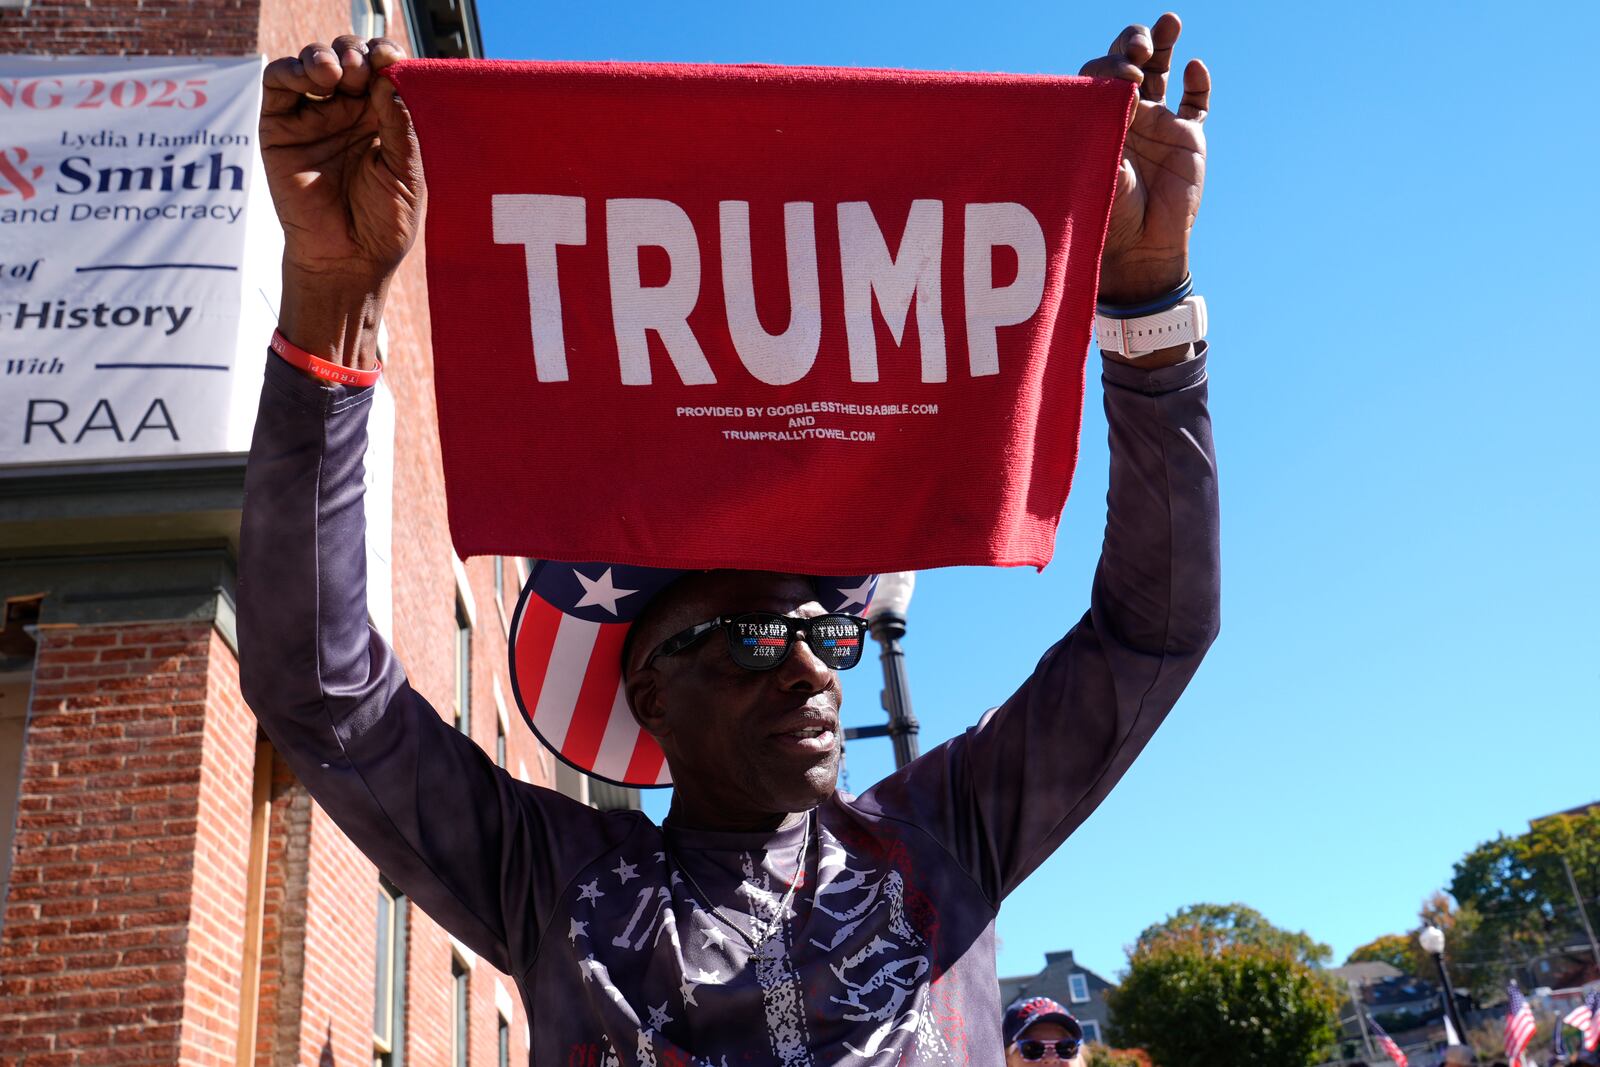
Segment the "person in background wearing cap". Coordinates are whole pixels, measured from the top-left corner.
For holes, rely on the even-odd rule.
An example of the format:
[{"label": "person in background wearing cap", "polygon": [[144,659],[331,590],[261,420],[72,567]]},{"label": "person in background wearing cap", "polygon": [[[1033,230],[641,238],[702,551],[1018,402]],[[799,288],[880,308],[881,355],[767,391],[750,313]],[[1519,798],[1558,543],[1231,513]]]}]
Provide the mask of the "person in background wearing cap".
[{"label": "person in background wearing cap", "polygon": [[1081,1049],[1083,1036],[1080,1023],[1058,1002],[1045,996],[1017,1000],[1007,1010],[1001,1025],[1007,1067],[1050,1061],[1057,1061],[1077,1067],[1082,1067]]},{"label": "person in background wearing cap", "polygon": [[[998,1064],[1002,1053],[993,921],[1003,900],[1095,810],[1149,740],[1196,670],[1219,627],[1218,504],[1203,342],[1103,362],[1110,448],[1107,530],[1088,608],[999,709],[855,798],[838,792],[840,671],[861,653],[821,632],[861,626],[811,577],[726,571],[691,574],[665,585],[633,622],[623,664],[628,708],[664,752],[676,792],[663,826],[636,811],[602,812],[510,777],[411,688],[392,651],[367,625],[362,474],[370,385],[330,384],[278,355],[269,356],[247,476],[238,586],[241,689],[272,743],[336,823],[422,910],[517,984],[530,1020],[533,1063],[582,1067],[628,1064]],[[378,71],[401,56],[392,41],[342,38],[266,66],[261,129],[264,165],[285,236],[280,334],[292,347],[354,372],[374,367],[375,333],[390,280],[418,231],[425,195],[418,146],[404,104]],[[1191,60],[1165,103],[1179,20],[1169,13],[1150,27],[1130,26],[1083,72],[1139,84],[1102,263],[1100,301],[1121,308],[1158,306],[1187,290],[1189,233],[1201,198],[1210,74]],[[982,604],[959,624],[1028,639],[1001,605]],[[814,529],[829,503],[817,487],[795,486],[794,523]]]}]

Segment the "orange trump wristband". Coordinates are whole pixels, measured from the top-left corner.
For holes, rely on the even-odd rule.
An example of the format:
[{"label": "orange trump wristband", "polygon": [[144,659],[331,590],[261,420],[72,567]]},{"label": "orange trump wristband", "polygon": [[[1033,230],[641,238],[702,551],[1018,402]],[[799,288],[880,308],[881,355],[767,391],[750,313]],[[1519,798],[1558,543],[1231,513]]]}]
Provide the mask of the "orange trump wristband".
[{"label": "orange trump wristband", "polygon": [[289,364],[327,382],[358,387],[370,387],[378,381],[382,371],[382,364],[380,359],[376,367],[366,370],[346,367],[314,355],[292,344],[278,331],[274,331],[270,344],[271,350]]}]

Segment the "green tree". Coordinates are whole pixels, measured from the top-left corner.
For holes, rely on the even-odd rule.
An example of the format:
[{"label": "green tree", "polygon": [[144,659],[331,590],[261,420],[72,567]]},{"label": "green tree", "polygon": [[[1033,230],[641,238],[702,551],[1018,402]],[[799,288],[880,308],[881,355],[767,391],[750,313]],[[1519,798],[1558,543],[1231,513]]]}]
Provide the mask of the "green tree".
[{"label": "green tree", "polygon": [[1319,1053],[1334,1041],[1339,994],[1317,965],[1330,955],[1328,948],[1306,935],[1277,928],[1254,910],[1240,904],[1193,906],[1146,930],[1130,951],[1128,970],[1120,986],[1106,995],[1113,1019],[1110,1036],[1115,1044],[1144,1048],[1161,1067],[1296,1067],[1317,1062]]},{"label": "green tree", "polygon": [[1562,858],[1570,865],[1581,896],[1588,903],[1600,898],[1600,809],[1599,805],[1583,813],[1542,818],[1526,833],[1512,837],[1503,835],[1478,846],[1455,864],[1450,891],[1462,908],[1451,952],[1452,968],[1464,974],[1464,984],[1480,997],[1498,995],[1508,975],[1521,974],[1525,980],[1543,981],[1549,973],[1538,969],[1541,961],[1562,968],[1581,963],[1581,956],[1568,956],[1560,950],[1582,940],[1582,927]]},{"label": "green tree", "polygon": [[1327,962],[1332,956],[1331,947],[1316,941],[1303,932],[1292,932],[1274,926],[1259,911],[1242,904],[1219,905],[1202,903],[1185,907],[1162,922],[1151,926],[1141,933],[1138,943],[1142,945],[1172,935],[1195,935],[1208,947],[1245,945],[1283,952],[1307,965],[1319,965]]}]

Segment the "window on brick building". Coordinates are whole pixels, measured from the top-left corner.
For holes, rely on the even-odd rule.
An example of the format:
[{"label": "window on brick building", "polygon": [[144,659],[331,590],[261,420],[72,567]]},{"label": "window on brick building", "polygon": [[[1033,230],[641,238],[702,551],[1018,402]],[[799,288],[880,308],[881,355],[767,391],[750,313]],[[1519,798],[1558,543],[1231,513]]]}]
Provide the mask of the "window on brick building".
[{"label": "window on brick building", "polygon": [[471,730],[470,716],[471,708],[471,663],[472,629],[471,620],[465,604],[458,598],[456,608],[455,677],[455,715],[457,730],[470,736]]},{"label": "window on brick building", "polygon": [[496,555],[493,559],[493,587],[497,606],[501,608],[503,613],[505,590],[505,557]]},{"label": "window on brick building", "polygon": [[407,953],[406,898],[387,878],[380,876],[377,903],[374,1035],[374,1067],[404,1067],[405,1004],[405,978]]},{"label": "window on brick building", "polygon": [[470,1010],[469,983],[470,968],[453,952],[452,957],[452,971],[454,1004],[452,1030],[452,1063],[457,1067],[468,1067],[469,1029]]},{"label": "window on brick building", "polygon": [[[35,636],[43,598],[36,595],[6,599],[0,617],[0,902],[4,902],[11,868],[17,807],[27,720],[27,711],[32,684],[36,650]],[[0,923],[4,909],[0,907]]]},{"label": "window on brick building", "polygon": [[554,762],[555,783],[557,791],[583,804],[590,804],[590,787],[592,780],[586,775],[576,770],[565,762],[560,760]]},{"label": "window on brick building", "polygon": [[381,0],[351,0],[352,27],[355,35],[364,39],[384,36],[387,30],[387,21],[385,8]]},{"label": "window on brick building", "polygon": [[508,741],[510,730],[510,720],[503,689],[499,677],[495,676],[491,678],[491,684],[496,724],[496,731],[494,757],[497,765],[503,769],[508,769]]},{"label": "window on brick building", "polygon": [[498,1018],[498,1067],[510,1067],[510,1037],[509,1024],[503,1015]]}]

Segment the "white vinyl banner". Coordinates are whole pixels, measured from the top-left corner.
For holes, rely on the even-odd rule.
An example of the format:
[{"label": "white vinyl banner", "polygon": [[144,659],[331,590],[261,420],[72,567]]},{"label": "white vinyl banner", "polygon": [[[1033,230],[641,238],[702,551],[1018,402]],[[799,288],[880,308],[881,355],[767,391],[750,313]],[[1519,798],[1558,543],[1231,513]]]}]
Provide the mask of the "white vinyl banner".
[{"label": "white vinyl banner", "polygon": [[247,449],[265,346],[275,318],[281,238],[261,174],[257,141],[261,58],[0,56],[0,465],[110,461],[237,452]]}]

